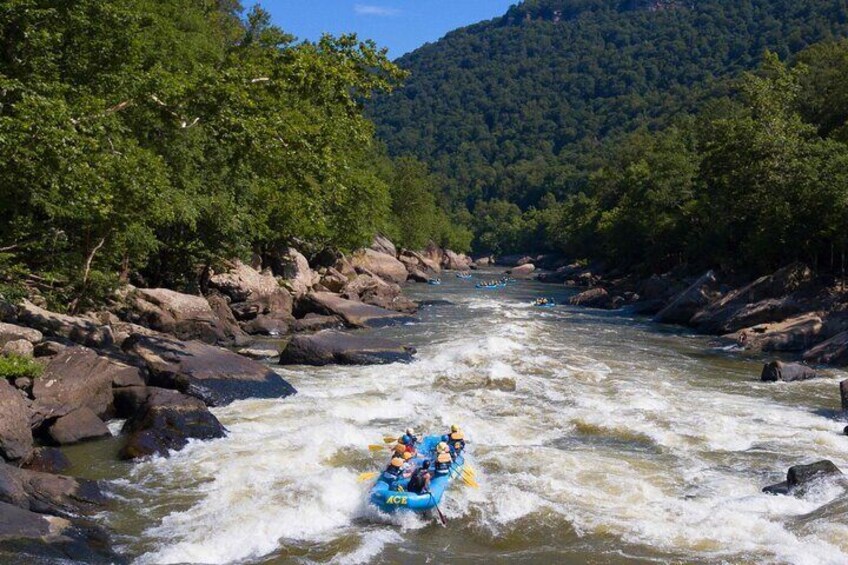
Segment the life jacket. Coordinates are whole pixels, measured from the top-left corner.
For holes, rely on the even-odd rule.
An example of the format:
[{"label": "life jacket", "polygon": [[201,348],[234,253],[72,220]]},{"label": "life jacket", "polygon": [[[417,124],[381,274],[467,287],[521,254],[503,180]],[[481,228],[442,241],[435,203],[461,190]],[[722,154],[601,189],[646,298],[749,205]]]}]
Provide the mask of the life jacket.
[{"label": "life jacket", "polygon": [[402,468],[390,464],[383,473],[382,478],[388,482],[393,482],[397,480],[401,474]]},{"label": "life jacket", "polygon": [[420,468],[414,471],[407,486],[407,490],[416,494],[421,494],[426,485],[426,478],[428,471]]},{"label": "life jacket", "polygon": [[452,463],[452,457],[447,453],[440,453],[437,458],[435,465],[435,474],[441,476],[449,474]]},{"label": "life jacket", "polygon": [[451,433],[448,441],[449,446],[452,453],[460,453],[464,450],[465,446],[464,434],[461,432],[455,432]]}]

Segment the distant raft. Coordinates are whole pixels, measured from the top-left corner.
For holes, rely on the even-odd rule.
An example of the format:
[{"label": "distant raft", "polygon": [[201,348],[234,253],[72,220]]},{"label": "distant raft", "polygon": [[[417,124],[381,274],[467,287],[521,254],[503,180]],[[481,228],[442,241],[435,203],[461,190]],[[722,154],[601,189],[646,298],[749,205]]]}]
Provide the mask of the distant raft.
[{"label": "distant raft", "polygon": [[436,286],[441,285],[441,280],[439,279],[430,279],[426,282],[430,285]]},{"label": "distant raft", "polygon": [[556,303],[554,300],[549,300],[546,302],[535,302],[532,304],[534,307],[541,308],[552,308],[558,305]]},{"label": "distant raft", "polygon": [[505,288],[507,284],[503,283],[491,284],[478,283],[475,288],[484,290],[488,290]]},{"label": "distant raft", "polygon": [[[393,513],[399,511],[409,511],[423,513],[436,507],[441,501],[448,487],[454,479],[460,477],[464,467],[464,457],[460,454],[454,462],[448,475],[444,476],[431,476],[429,492],[420,494],[412,493],[405,490],[410,479],[402,479],[394,482],[393,487],[380,476],[370,491],[370,502],[382,511],[388,513]],[[425,437],[419,445],[418,456],[411,460],[417,467],[426,459],[436,461],[436,447],[443,437],[434,435]],[[401,486],[403,491],[396,490],[397,486]]]},{"label": "distant raft", "polygon": [[456,273],[456,278],[465,280],[469,280],[473,278],[473,275],[470,273]]}]

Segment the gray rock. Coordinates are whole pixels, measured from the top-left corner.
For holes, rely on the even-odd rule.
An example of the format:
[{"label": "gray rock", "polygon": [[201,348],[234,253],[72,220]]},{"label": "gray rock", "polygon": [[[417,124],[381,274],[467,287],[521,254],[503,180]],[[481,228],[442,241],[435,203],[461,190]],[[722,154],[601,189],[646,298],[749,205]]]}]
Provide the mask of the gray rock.
[{"label": "gray rock", "polygon": [[48,336],[53,336],[66,339],[72,342],[96,348],[108,348],[113,346],[114,341],[111,329],[85,318],[69,316],[48,311],[36,306],[25,299],[18,310],[18,318],[19,322],[31,328],[36,329]]},{"label": "gray rock", "polygon": [[717,295],[717,281],[713,271],[708,271],[689,287],[677,295],[668,305],[655,315],[653,319],[656,323],[675,324],[688,324],[699,310],[708,305]]},{"label": "gray rock", "polygon": [[840,392],[842,411],[848,411],[848,379],[847,379],[840,382]]},{"label": "gray rock", "polygon": [[800,313],[804,308],[793,296],[795,292],[809,285],[813,279],[813,273],[804,265],[797,263],[783,268],[770,275],[762,277],[743,287],[728,293],[720,299],[715,301],[692,317],[691,322],[700,332],[715,334],[726,334],[748,327],[770,322],[780,322]]},{"label": "gray rock", "polygon": [[123,433],[128,435],[126,443],[121,452],[122,458],[132,459],[156,455],[167,456],[171,450],[180,450],[192,439],[208,440],[224,437],[226,431],[215,416],[210,413],[203,402],[195,398],[170,390],[152,388],[147,391],[147,398],[136,413],[124,424]]},{"label": "gray rock", "polygon": [[331,316],[339,316],[349,327],[380,327],[388,325],[405,323],[416,320],[406,314],[346,299],[334,294],[326,292],[317,292],[308,294],[298,305],[308,313],[316,313]]},{"label": "gray rock", "polygon": [[279,349],[275,346],[269,344],[265,345],[259,344],[251,347],[243,348],[238,350],[238,354],[254,360],[266,360],[279,356]]},{"label": "gray rock", "polygon": [[284,365],[311,365],[318,366],[334,364],[349,365],[365,365],[412,361],[415,349],[392,341],[370,336],[356,335],[329,330],[310,335],[295,335],[281,354],[280,363]]},{"label": "gray rock", "polygon": [[597,287],[580,293],[574,296],[570,297],[569,302],[570,305],[592,308],[607,309],[611,310],[620,307],[623,301],[620,297],[612,297],[605,288]]},{"label": "gray rock", "polygon": [[789,382],[813,379],[819,376],[814,369],[805,365],[798,363],[784,363],[780,361],[774,361],[765,364],[761,373],[761,380],[764,382],[771,382],[782,381]]},{"label": "gray rock", "polygon": [[22,469],[9,465],[0,463],[0,501],[36,512],[65,517],[73,517],[100,511],[106,499],[96,482]]},{"label": "gray rock", "polygon": [[39,447],[34,449],[32,454],[21,467],[27,470],[53,474],[61,474],[68,470],[71,466],[71,462],[67,457],[60,449],[53,447]]},{"label": "gray rock", "polygon": [[33,427],[38,427],[43,421],[61,417],[77,409],[87,407],[99,417],[107,419],[112,408],[112,377],[114,373],[126,371],[126,366],[96,354],[93,350],[82,347],[67,348],[49,361],[42,376],[35,380],[32,391]]},{"label": "gray rock", "polygon": [[7,460],[16,460],[25,459],[30,455],[33,445],[33,440],[30,428],[30,412],[27,403],[16,388],[12,386],[4,379],[0,379],[0,456]]},{"label": "gray rock", "polygon": [[326,329],[334,329],[343,327],[344,324],[340,318],[336,316],[326,316],[315,314],[308,314],[307,316],[294,322],[291,327],[291,332],[298,333],[314,332]]},{"label": "gray rock", "polygon": [[254,397],[263,398],[285,397],[296,392],[294,388],[265,365],[241,356],[231,351],[196,341],[184,341],[134,334],[124,342],[123,348],[126,352],[136,356],[144,362],[150,373],[149,384],[178,390],[186,394],[200,398],[209,405],[218,406],[228,404],[234,400]]},{"label": "gray rock", "polygon": [[813,483],[820,480],[833,477],[840,477],[844,475],[839,468],[832,462],[828,460],[823,460],[811,464],[794,466],[789,469],[787,475],[787,481],[763,488],[763,492],[770,494],[794,494],[803,495],[806,489]]},{"label": "gray rock", "polygon": [[535,270],[535,266],[531,263],[525,263],[507,271],[510,275],[516,278],[529,278]]},{"label": "gray rock", "polygon": [[54,442],[60,445],[68,445],[88,440],[111,436],[109,429],[103,421],[92,411],[85,406],[59,418],[48,429],[48,435]]},{"label": "gray rock", "polygon": [[10,342],[20,340],[24,340],[34,345],[42,341],[43,335],[40,331],[29,328],[6,323],[0,322],[0,348]]},{"label": "gray rock", "polygon": [[395,257],[370,249],[363,249],[353,254],[350,260],[352,264],[357,271],[364,270],[375,275],[388,282],[397,283],[401,283],[405,281],[408,273],[405,265]]},{"label": "gray rock", "polygon": [[843,366],[848,365],[848,331],[838,334],[806,351],[803,355],[804,361],[815,364],[824,364],[838,366]]},{"label": "gray rock", "polygon": [[109,538],[105,531],[89,522],[73,521],[63,518],[38,514],[7,503],[0,502],[0,563],[73,563],[106,564],[126,563],[125,560],[114,553],[109,544]]},{"label": "gray rock", "polygon": [[21,339],[19,340],[9,341],[4,345],[0,351],[4,355],[13,355],[26,358],[34,358],[34,347],[32,343],[26,340]]},{"label": "gray rock", "polygon": [[68,346],[57,341],[47,340],[36,345],[34,351],[35,357],[51,357],[57,355],[67,348]]}]

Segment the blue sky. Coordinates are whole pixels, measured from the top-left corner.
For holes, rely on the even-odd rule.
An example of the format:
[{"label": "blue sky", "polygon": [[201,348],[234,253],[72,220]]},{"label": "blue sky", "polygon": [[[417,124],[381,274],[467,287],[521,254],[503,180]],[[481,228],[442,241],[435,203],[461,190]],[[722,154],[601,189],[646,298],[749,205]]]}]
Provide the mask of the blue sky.
[{"label": "blue sky", "polygon": [[273,15],[274,23],[301,39],[318,39],[324,31],[337,35],[343,33],[356,32],[360,37],[374,39],[380,46],[388,47],[390,58],[396,58],[428,42],[436,41],[453,29],[502,15],[516,0],[264,0],[259,3]]}]

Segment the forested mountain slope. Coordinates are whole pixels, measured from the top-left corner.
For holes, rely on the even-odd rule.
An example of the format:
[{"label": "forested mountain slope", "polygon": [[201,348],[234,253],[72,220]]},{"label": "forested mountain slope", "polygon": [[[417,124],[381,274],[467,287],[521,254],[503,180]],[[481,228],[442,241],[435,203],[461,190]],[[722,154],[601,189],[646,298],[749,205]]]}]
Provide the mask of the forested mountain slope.
[{"label": "forested mountain slope", "polygon": [[511,8],[503,17],[459,30],[400,59],[397,64],[412,72],[403,89],[378,98],[369,109],[392,154],[413,153],[447,177],[446,188],[450,201],[473,208],[478,200],[505,199],[525,208],[536,204],[545,193],[552,192],[558,199],[580,187],[598,147],[609,138],[645,126],[656,129],[667,125],[673,116],[696,109],[705,98],[721,93],[729,78],[757,65],[767,49],[784,59],[818,41],[845,36],[848,31],[848,9],[844,0],[529,0]]}]

